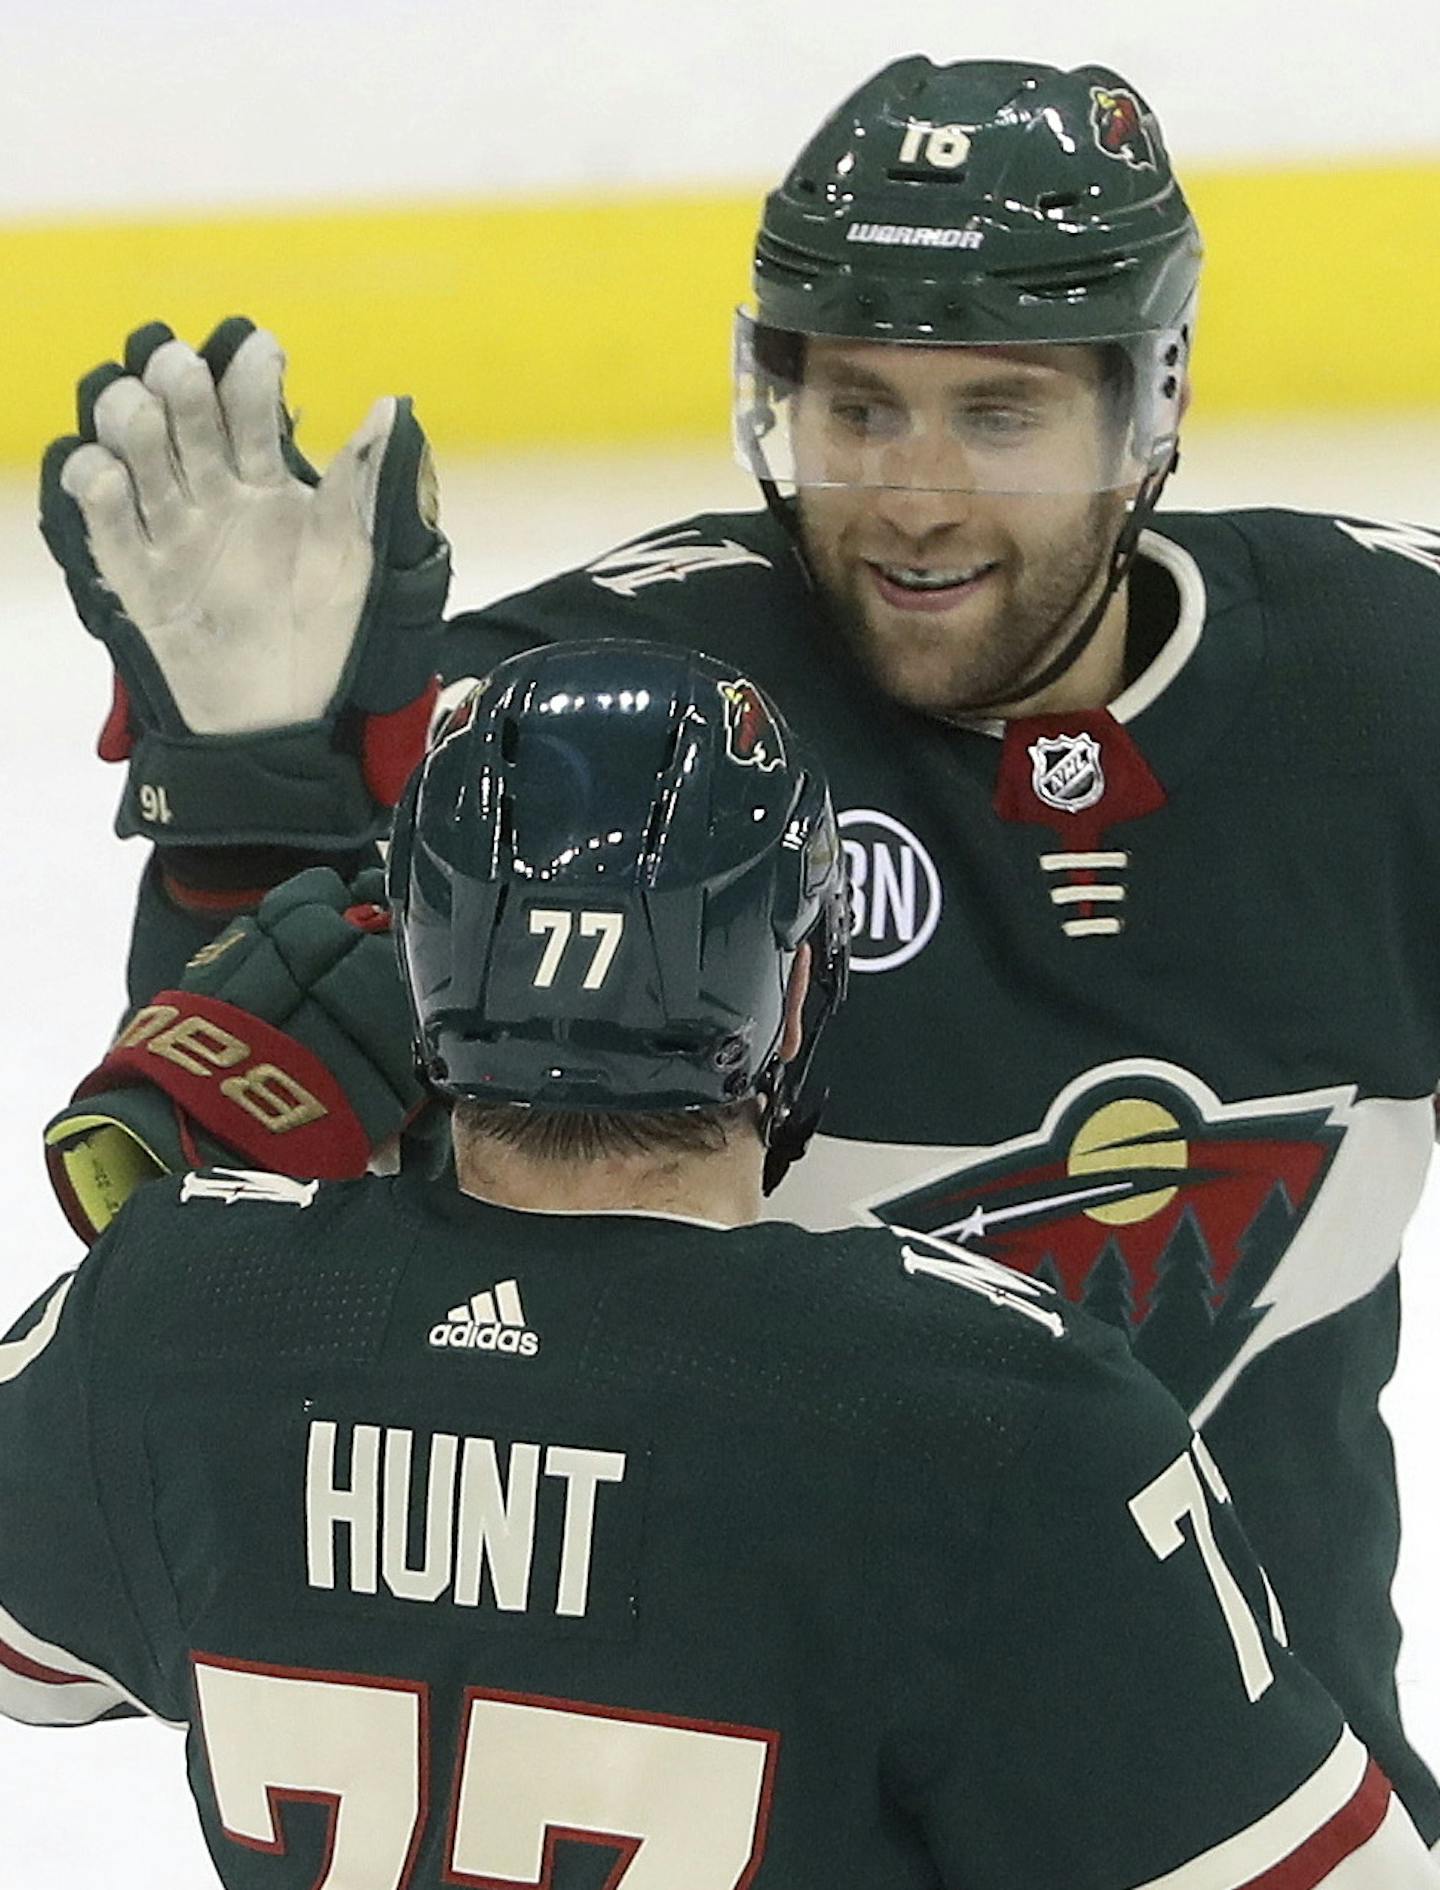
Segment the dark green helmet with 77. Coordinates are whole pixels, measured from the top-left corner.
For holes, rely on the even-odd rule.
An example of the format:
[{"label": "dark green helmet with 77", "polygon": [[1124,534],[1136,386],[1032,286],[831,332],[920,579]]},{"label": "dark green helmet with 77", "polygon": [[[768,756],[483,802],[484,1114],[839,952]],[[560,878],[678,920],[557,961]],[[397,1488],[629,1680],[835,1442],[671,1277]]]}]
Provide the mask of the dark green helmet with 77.
[{"label": "dark green helmet with 77", "polygon": [[[1125,489],[1165,472],[1174,459],[1201,252],[1199,237],[1148,104],[1121,76],[1099,65],[1064,71],[1037,64],[971,61],[939,66],[919,56],[896,61],[862,86],[816,133],[766,204],[754,259],[755,310],[737,319],[736,436],[739,457],[765,480],[783,485],[931,485],[998,492]],[[1058,348],[1083,344],[1093,352],[1101,436],[1096,453],[1078,456],[1063,445],[1075,390],[1036,378],[1034,400],[1008,409],[985,393],[954,402],[952,454],[919,450],[919,416],[853,398],[866,390],[843,381],[847,342],[1022,351],[1041,369]]]},{"label": "dark green helmet with 77", "polygon": [[[756,1099],[775,1172],[800,1152],[815,1106],[796,1107],[820,1030],[845,992],[849,923],[844,864],[827,786],[771,704],[748,678],[702,654],[622,639],[545,646],[502,662],[454,712],[410,787],[397,816],[389,878],[422,1075],[442,1095],[556,1111],[685,1111]],[[799,1055],[781,1058],[787,990],[797,952],[809,944],[812,970]]]}]

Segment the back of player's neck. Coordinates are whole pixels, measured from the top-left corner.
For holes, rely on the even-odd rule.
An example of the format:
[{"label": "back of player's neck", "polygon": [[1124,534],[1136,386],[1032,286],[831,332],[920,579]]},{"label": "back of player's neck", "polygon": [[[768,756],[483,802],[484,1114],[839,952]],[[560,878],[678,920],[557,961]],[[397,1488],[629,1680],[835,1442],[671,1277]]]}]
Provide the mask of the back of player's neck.
[{"label": "back of player's neck", "polygon": [[662,1214],[731,1226],[748,1225],[760,1217],[762,1152],[746,1138],[714,1152],[677,1155],[651,1155],[595,1161],[540,1160],[478,1137],[457,1152],[457,1178],[463,1192],[493,1204],[529,1212]]}]

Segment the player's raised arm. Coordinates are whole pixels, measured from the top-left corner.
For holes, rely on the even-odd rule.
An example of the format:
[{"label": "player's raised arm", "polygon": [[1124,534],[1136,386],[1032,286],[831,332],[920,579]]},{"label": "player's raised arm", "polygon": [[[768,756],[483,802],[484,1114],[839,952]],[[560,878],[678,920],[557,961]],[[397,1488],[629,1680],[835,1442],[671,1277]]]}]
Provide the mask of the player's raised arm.
[{"label": "player's raised arm", "polygon": [[[1220,1468],[1165,1392],[1095,1325],[1066,1313],[1035,1372],[1050,1381],[1045,1415],[1001,1485],[989,1539],[967,1551],[986,1568],[966,1610],[937,1606],[918,1622],[924,1661],[897,1649],[897,1672],[947,1674],[899,1709],[910,1725],[893,1746],[944,1881],[970,1890],[1058,1884],[1077,1890],[1418,1890],[1440,1878],[1399,1799],[1333,1702],[1287,1650],[1281,1611],[1234,1515]],[[939,1562],[920,1582],[938,1599],[946,1572]],[[944,1292],[943,1275],[917,1279],[917,1290]],[[916,1736],[927,1715],[941,1738]],[[1015,1316],[1035,1332],[1036,1308]]]},{"label": "player's raised arm", "polygon": [[102,757],[129,764],[116,830],[156,842],[168,891],[207,917],[255,905],[260,892],[311,859],[358,864],[358,851],[387,829],[391,810],[423,746],[449,571],[449,546],[438,528],[433,461],[408,399],[381,399],[322,476],[298,451],[283,396],[284,357],[274,337],[240,317],[223,322],[198,353],[157,322],[131,334],[122,363],[101,365],[79,383],[78,429],[49,448],[41,476],[41,527],[87,629],[105,644],[115,668],[115,700],[99,742]]}]

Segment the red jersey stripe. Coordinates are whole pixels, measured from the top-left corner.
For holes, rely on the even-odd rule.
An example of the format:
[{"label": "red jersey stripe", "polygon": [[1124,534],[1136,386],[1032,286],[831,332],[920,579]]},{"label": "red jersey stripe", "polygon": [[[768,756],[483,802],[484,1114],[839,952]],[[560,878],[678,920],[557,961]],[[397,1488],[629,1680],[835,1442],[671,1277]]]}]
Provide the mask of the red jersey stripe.
[{"label": "red jersey stripe", "polygon": [[1367,1843],[1376,1833],[1384,1819],[1391,1797],[1390,1783],[1372,1757],[1357,1791],[1346,1804],[1286,1858],[1245,1885],[1242,1890],[1314,1890],[1342,1861]]},{"label": "red jersey stripe", "polygon": [[56,1686],[92,1685],[97,1684],[88,1676],[68,1673],[44,1666],[30,1659],[0,1639],[0,1666],[26,1679]]}]

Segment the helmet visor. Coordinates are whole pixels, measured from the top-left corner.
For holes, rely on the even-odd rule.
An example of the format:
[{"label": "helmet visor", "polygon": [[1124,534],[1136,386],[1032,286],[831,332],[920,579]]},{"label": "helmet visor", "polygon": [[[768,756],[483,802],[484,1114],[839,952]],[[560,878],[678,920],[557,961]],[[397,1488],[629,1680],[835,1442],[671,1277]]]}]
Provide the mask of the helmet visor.
[{"label": "helmet visor", "polygon": [[735,324],[734,441],[738,461],[760,477],[788,487],[862,487],[1022,494],[1089,493],[1130,488],[1172,456],[1179,425],[1185,341],[1180,329],[1081,343],[930,344],[808,335],[764,324],[742,309]]}]

